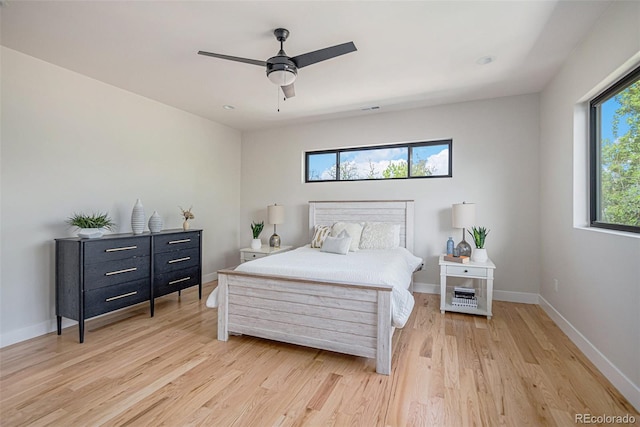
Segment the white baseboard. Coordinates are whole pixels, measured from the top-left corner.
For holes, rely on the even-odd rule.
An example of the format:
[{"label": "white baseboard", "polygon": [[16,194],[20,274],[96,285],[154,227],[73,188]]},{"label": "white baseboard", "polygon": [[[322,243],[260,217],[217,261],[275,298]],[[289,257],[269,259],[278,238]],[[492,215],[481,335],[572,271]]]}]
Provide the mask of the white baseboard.
[{"label": "white baseboard", "polygon": [[[56,318],[26,327],[21,329],[0,334],[0,348],[24,341],[53,332],[57,331]],[[202,283],[206,283],[217,280],[217,272],[202,275]],[[70,319],[62,318],[62,329],[76,325],[79,322]],[[128,306],[123,309],[129,308]]]},{"label": "white baseboard", "polygon": [[539,295],[539,305],[556,324],[583,353],[638,411],[640,411],[640,387],[636,385],[627,377],[581,333],[545,299]]},{"label": "white baseboard", "polygon": [[[494,290],[494,300],[530,304],[538,304],[539,295],[531,293]],[[438,294],[440,293],[440,284],[433,284],[414,282],[413,288],[415,292],[421,293]]]}]

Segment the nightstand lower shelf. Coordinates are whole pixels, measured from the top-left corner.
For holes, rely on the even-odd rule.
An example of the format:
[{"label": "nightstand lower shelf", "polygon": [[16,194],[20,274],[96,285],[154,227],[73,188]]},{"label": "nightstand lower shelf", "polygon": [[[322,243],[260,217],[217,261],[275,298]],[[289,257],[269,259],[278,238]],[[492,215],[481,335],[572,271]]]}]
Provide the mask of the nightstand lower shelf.
[{"label": "nightstand lower shelf", "polygon": [[441,308],[441,313],[445,313],[445,311],[456,312],[485,316],[491,317],[491,313],[487,309],[487,305],[486,298],[480,297],[477,300],[477,307],[469,307],[454,305],[452,303],[452,299],[453,295],[451,290],[447,290],[445,298],[445,302],[444,309]]}]

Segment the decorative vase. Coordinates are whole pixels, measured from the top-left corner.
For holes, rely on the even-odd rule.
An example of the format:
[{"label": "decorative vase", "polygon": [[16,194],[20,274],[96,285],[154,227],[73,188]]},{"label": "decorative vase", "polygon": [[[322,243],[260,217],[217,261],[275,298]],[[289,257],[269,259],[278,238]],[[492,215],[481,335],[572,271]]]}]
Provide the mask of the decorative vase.
[{"label": "decorative vase", "polygon": [[145,222],[145,215],[143,206],[140,199],[137,199],[132,212],[131,218],[131,222],[132,230],[133,234],[141,234],[144,232]]},{"label": "decorative vase", "polygon": [[471,259],[474,262],[484,263],[488,260],[488,256],[487,251],[485,248],[475,248],[473,251]]},{"label": "decorative vase", "polygon": [[161,231],[163,226],[163,221],[159,214],[155,210],[149,219],[148,224],[149,229],[151,233],[156,233]]},{"label": "decorative vase", "polygon": [[185,231],[189,230],[190,226],[189,222],[185,218],[185,221],[183,223],[183,230]]},{"label": "decorative vase", "polygon": [[257,238],[253,238],[251,244],[251,248],[255,250],[260,249],[262,245],[261,239]]}]

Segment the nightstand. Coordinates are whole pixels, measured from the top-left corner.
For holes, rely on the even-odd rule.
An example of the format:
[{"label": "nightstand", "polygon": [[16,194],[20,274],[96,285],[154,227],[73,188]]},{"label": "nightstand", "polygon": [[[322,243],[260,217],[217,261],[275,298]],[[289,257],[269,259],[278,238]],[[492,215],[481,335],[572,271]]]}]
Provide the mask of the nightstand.
[{"label": "nightstand", "polygon": [[[444,255],[440,255],[439,259],[440,273],[440,288],[441,302],[440,307],[441,313],[448,311],[464,313],[487,316],[489,320],[492,316],[492,308],[493,286],[494,271],[496,267],[490,259],[482,263],[475,262],[463,263],[449,262],[444,260]],[[447,277],[457,277],[468,278],[474,280],[474,287],[477,303],[477,307],[460,305],[455,305],[453,299],[454,287],[447,287]],[[477,287],[475,282],[479,282]]]},{"label": "nightstand", "polygon": [[279,253],[285,252],[290,250],[294,247],[290,246],[281,246],[277,248],[271,247],[267,245],[263,245],[260,249],[244,248],[240,250],[241,258],[241,263],[268,256]]}]

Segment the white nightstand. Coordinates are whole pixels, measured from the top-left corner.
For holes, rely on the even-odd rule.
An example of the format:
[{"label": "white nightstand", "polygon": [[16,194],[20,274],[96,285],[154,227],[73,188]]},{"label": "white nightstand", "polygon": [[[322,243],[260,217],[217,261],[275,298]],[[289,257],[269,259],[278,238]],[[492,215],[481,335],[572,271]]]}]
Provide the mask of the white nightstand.
[{"label": "white nightstand", "polygon": [[[479,263],[471,261],[468,263],[460,263],[444,261],[444,255],[440,255],[439,259],[440,271],[440,288],[441,302],[440,307],[441,313],[448,311],[480,315],[483,315],[490,319],[492,315],[492,307],[493,285],[494,271],[496,267],[490,259],[483,263]],[[453,291],[453,287],[447,288],[447,276],[468,278],[480,282],[478,286],[474,285],[476,291],[477,307],[468,307],[452,305]],[[484,289],[482,285],[483,282],[487,285]]]},{"label": "white nightstand", "polygon": [[278,248],[271,247],[268,245],[263,245],[260,249],[244,248],[240,250],[241,258],[241,263],[279,253],[285,252],[290,250],[294,247],[290,246],[282,246]]}]

